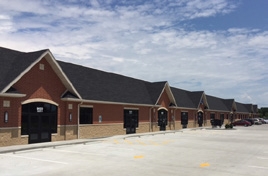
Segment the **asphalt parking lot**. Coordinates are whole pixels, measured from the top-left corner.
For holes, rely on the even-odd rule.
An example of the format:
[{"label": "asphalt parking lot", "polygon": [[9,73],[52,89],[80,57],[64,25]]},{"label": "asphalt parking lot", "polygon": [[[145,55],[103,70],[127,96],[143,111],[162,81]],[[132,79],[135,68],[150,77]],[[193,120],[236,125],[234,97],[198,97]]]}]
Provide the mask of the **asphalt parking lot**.
[{"label": "asphalt parking lot", "polygon": [[120,175],[129,176],[143,175],[150,176],[173,175],[192,176],[196,175],[217,176],[263,176],[268,174],[268,125],[263,125],[247,127],[235,127],[235,130],[215,129],[188,129],[174,132],[164,133],[159,133],[154,135],[130,136],[118,136],[80,143],[81,144],[60,145],[41,148],[29,149],[20,151],[6,152],[0,153],[0,176],[37,175],[41,176],[58,175],[103,175],[116,176]]}]

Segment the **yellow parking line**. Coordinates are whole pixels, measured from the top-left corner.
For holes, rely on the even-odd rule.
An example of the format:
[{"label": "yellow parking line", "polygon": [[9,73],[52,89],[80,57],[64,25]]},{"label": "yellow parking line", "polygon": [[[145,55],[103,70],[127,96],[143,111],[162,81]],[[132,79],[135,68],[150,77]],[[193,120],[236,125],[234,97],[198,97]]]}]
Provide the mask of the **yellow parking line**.
[{"label": "yellow parking line", "polygon": [[139,144],[144,145],[145,145],[147,144],[141,141],[137,140]]},{"label": "yellow parking line", "polygon": [[117,140],[113,140],[114,143],[119,144],[119,141]]},{"label": "yellow parking line", "polygon": [[211,165],[208,163],[201,163],[200,166],[200,167],[204,168],[202,167],[209,167]]},{"label": "yellow parking line", "polygon": [[140,159],[145,157],[142,155],[137,155],[133,157],[135,158],[133,159]]},{"label": "yellow parking line", "polygon": [[153,141],[150,142],[150,143],[156,146],[160,145],[159,144]]},{"label": "yellow parking line", "polygon": [[126,140],[124,141],[128,144],[132,144],[132,142],[128,140]]}]

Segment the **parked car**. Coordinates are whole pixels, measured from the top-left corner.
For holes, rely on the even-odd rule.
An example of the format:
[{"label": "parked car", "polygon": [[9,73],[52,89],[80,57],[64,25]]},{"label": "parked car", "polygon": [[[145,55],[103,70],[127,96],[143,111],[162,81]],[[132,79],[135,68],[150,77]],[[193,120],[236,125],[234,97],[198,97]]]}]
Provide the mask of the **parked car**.
[{"label": "parked car", "polygon": [[267,124],[268,122],[268,120],[266,120],[262,118],[258,118],[262,123],[263,124]]},{"label": "parked car", "polygon": [[268,123],[268,118],[263,118],[263,119],[266,123],[267,125]]},{"label": "parked car", "polygon": [[257,118],[252,119],[254,120],[254,124],[257,125],[262,125],[262,122]]},{"label": "parked car", "polygon": [[252,124],[250,125],[254,125],[254,120],[251,118],[245,118],[247,119],[243,119],[248,121]]},{"label": "parked car", "polygon": [[241,119],[243,120],[238,120],[232,123],[234,127],[235,126],[247,126],[245,127],[250,126],[251,126],[251,123],[249,121],[245,120]]}]

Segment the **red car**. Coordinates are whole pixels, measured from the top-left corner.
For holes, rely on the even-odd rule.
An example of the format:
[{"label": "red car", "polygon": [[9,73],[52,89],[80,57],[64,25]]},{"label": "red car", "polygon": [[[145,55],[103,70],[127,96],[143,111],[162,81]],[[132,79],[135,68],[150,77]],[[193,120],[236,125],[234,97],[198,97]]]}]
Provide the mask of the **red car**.
[{"label": "red car", "polygon": [[250,126],[252,125],[249,121],[243,120],[240,120],[236,121],[232,123],[234,127],[235,126],[247,126],[245,127]]}]

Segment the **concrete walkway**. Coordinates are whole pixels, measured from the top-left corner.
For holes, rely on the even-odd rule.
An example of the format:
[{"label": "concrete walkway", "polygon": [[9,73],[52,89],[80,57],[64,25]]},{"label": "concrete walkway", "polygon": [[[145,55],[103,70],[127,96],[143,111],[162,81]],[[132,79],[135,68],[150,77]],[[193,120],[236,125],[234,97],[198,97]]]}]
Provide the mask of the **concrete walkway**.
[{"label": "concrete walkway", "polygon": [[138,137],[150,135],[157,135],[161,134],[174,133],[192,130],[225,130],[225,128],[218,128],[204,127],[201,127],[197,128],[188,128],[177,130],[172,130],[162,131],[143,133],[138,133],[125,135],[121,135],[113,136],[102,138],[79,139],[61,141],[49,142],[38,143],[34,144],[16,145],[10,146],[0,147],[0,153],[7,153],[19,151],[36,149],[41,148],[47,148],[61,146],[65,145],[84,144],[92,142],[96,142],[105,140],[110,139],[124,139],[134,137]]}]

